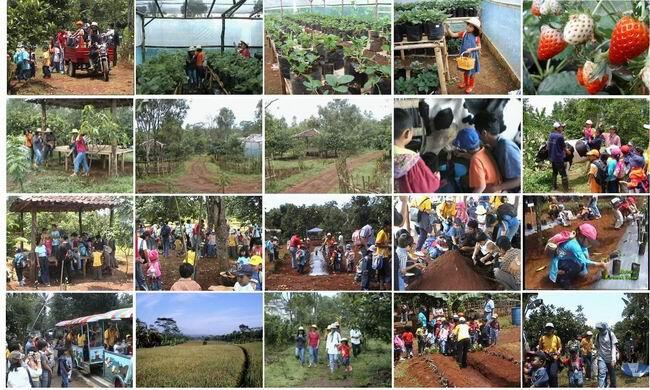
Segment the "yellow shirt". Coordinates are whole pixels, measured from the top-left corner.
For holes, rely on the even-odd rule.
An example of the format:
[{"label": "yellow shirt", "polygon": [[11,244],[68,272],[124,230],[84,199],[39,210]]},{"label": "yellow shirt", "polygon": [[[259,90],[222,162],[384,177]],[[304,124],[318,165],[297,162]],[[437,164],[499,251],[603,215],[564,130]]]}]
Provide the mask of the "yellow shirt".
[{"label": "yellow shirt", "polygon": [[119,334],[117,330],[115,329],[109,328],[104,331],[104,343],[110,347],[114,345]]},{"label": "yellow shirt", "polygon": [[542,335],[539,340],[539,346],[541,350],[547,353],[555,352],[559,352],[561,345],[561,340],[558,335],[552,334],[554,335]]},{"label": "yellow shirt", "polygon": [[81,333],[83,334],[78,335],[77,338],[77,345],[79,346],[83,346],[85,344],[86,338],[85,334]]},{"label": "yellow shirt", "polygon": [[194,266],[195,262],[196,255],[195,251],[188,250],[187,255],[187,261],[185,261],[193,266]]},{"label": "yellow shirt", "polygon": [[[378,232],[378,233],[376,237],[375,243],[377,246],[377,254],[382,256],[386,258],[390,257],[391,253],[390,244],[390,240],[388,235],[383,229]],[[379,245],[388,245],[386,246],[388,247],[384,248],[379,247]]]},{"label": "yellow shirt", "polygon": [[461,323],[461,324],[456,325],[452,332],[456,337],[457,341],[458,341],[471,338],[470,337],[469,332],[469,327],[470,326],[465,323]]},{"label": "yellow shirt", "polygon": [[593,349],[594,345],[591,340],[587,338],[583,338],[581,341],[581,351],[583,355],[589,355]]},{"label": "yellow shirt", "polygon": [[102,252],[93,252],[93,267],[101,267],[102,265]]},{"label": "yellow shirt", "polygon": [[51,63],[49,50],[45,50],[42,55],[43,61],[43,65],[48,66],[48,67],[51,66]]},{"label": "yellow shirt", "polygon": [[416,200],[418,201],[413,202],[413,207],[417,207],[420,211],[424,212],[428,212],[432,211],[433,205],[431,199],[427,196],[421,196],[421,197]]},{"label": "yellow shirt", "polygon": [[234,247],[232,246],[237,246],[236,240],[236,236],[234,235],[229,235],[228,238],[228,246]]},{"label": "yellow shirt", "polygon": [[448,202],[445,201],[438,205],[436,209],[436,213],[437,213],[439,217],[443,219],[454,218],[456,214],[456,207],[455,203],[451,202],[452,203]]},{"label": "yellow shirt", "polygon": [[597,167],[594,163],[590,163],[589,167],[588,178],[588,182],[590,189],[591,193],[598,193],[602,192],[600,185],[596,182],[596,177],[598,172],[598,168]]}]

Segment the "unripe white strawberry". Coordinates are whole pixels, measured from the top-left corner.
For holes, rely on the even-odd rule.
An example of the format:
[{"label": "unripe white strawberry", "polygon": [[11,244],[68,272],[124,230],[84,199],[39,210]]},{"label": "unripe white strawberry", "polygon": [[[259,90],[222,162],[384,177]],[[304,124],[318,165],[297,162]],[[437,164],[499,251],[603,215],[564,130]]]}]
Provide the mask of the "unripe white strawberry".
[{"label": "unripe white strawberry", "polygon": [[562,12],[562,8],[558,0],[545,0],[540,6],[540,13],[543,15],[547,15],[551,14],[558,15]]},{"label": "unripe white strawberry", "polygon": [[641,78],[646,87],[646,88],[650,89],[650,64],[646,64],[644,68],[642,70],[640,74],[641,76]]},{"label": "unripe white strawberry", "polygon": [[575,45],[584,43],[593,38],[594,21],[588,14],[575,14],[570,16],[569,20],[565,26],[563,32],[563,38],[568,44]]}]

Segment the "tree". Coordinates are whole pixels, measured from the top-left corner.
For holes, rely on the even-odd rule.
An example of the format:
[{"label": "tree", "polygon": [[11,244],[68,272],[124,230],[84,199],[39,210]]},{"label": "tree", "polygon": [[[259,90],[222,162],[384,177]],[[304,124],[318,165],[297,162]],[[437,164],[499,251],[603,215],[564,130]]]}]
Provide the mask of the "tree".
[{"label": "tree", "polygon": [[222,107],[219,111],[218,115],[214,119],[215,128],[222,133],[221,137],[224,141],[231,132],[235,126],[236,117],[234,113],[231,109],[226,107]]},{"label": "tree", "polygon": [[162,317],[158,317],[154,323],[154,325],[161,335],[164,345],[175,345],[179,343],[179,342],[183,342],[185,337],[178,326],[176,321],[172,318]]},{"label": "tree", "polygon": [[18,136],[11,136],[7,138],[7,165],[6,167],[8,176],[15,182],[19,184],[20,191],[23,192],[24,188],[23,187],[26,180],[29,174],[31,166],[30,161],[30,150],[23,144],[22,139]]},{"label": "tree", "polygon": [[142,141],[150,139],[159,140],[160,132],[163,127],[169,120],[178,123],[182,123],[186,115],[189,108],[186,100],[182,99],[144,99],[136,101],[136,124],[138,132],[143,132],[144,138]]},{"label": "tree", "polygon": [[206,3],[202,0],[189,0],[181,6],[181,13],[187,18],[192,18],[201,16],[206,15],[208,11],[208,7]]},{"label": "tree", "polygon": [[629,331],[634,339],[636,348],[639,354],[639,361],[648,364],[648,312],[648,294],[628,293],[624,293],[625,298],[622,298],[625,303],[625,307],[622,314],[623,319],[614,325],[613,330],[620,339]]}]

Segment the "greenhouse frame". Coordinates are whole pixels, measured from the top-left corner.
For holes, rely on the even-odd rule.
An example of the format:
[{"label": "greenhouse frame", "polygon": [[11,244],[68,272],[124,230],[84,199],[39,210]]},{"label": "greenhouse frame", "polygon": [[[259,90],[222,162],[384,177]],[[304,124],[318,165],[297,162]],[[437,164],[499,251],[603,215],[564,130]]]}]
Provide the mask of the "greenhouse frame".
[{"label": "greenhouse frame", "polygon": [[282,14],[287,13],[296,13],[305,11],[309,11],[313,13],[328,15],[361,15],[368,14],[375,17],[384,16],[391,17],[392,9],[392,2],[384,0],[318,0],[314,1],[306,0],[265,0],[264,3],[265,12]]},{"label": "greenhouse frame", "polygon": [[161,51],[185,49],[190,46],[200,45],[205,49],[236,50],[238,42],[243,41],[247,43],[252,54],[262,52],[263,40],[262,0],[136,0],[136,19],[135,23],[136,41],[136,63],[141,64]]}]

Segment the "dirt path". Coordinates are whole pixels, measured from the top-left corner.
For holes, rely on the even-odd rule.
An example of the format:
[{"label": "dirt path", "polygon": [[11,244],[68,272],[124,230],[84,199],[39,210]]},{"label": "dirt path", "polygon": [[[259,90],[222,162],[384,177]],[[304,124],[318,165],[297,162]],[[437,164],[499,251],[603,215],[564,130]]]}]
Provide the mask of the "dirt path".
[{"label": "dirt path", "polygon": [[268,261],[264,266],[267,271],[266,280],[266,291],[286,291],[290,290],[311,291],[360,291],[360,286],[354,281],[354,273],[333,273],[326,275],[314,276],[310,276],[307,269],[304,274],[300,274],[291,267],[291,261],[289,257],[283,263],[280,269],[274,271],[274,265]]},{"label": "dirt path", "polygon": [[133,94],[134,65],[126,62],[118,62],[118,66],[111,68],[109,81],[105,82],[99,77],[90,76],[87,72],[81,71],[76,73],[75,77],[71,77],[65,74],[54,73],[50,79],[44,79],[40,72],[41,66],[37,65],[38,71],[36,77],[26,82],[12,81],[9,86],[10,94],[25,95],[129,95]]},{"label": "dirt path", "polygon": [[280,72],[274,57],[272,49],[268,44],[268,41],[265,40],[264,54],[265,58],[264,65],[264,79],[265,83],[264,88],[264,93],[267,95],[282,95],[282,90],[281,77]]},{"label": "dirt path", "polygon": [[[338,177],[335,164],[318,173],[318,175],[314,177],[308,178],[299,183],[292,186],[283,191],[287,193],[328,193],[335,189],[338,193]],[[355,158],[347,160],[347,164],[348,170],[352,171],[357,168],[369,162],[381,158],[384,152],[382,151],[373,151]]]},{"label": "dirt path", "polygon": [[[519,86],[512,81],[503,67],[499,64],[494,56],[488,49],[484,48],[481,52],[480,64],[481,68],[481,72],[476,76],[473,94],[505,94],[510,91],[519,89]],[[464,90],[458,89],[457,84],[463,79],[463,75],[456,65],[455,57],[448,58],[451,76],[451,80],[447,81],[448,94],[465,94]]]},{"label": "dirt path", "polygon": [[244,361],[238,387],[247,387],[249,386],[248,381],[249,372],[250,368],[250,357],[247,350],[243,347],[238,345],[244,355]]}]

